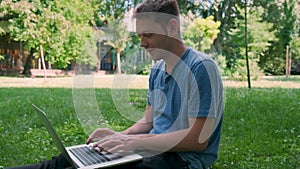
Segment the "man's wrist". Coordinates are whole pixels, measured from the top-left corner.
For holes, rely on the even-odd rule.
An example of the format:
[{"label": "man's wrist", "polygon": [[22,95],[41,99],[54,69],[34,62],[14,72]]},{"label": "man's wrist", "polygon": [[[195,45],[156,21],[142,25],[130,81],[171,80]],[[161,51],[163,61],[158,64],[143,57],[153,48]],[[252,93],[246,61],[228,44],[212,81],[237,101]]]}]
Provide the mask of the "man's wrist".
[{"label": "man's wrist", "polygon": [[138,135],[132,135],[133,138],[134,136],[134,143],[133,141],[134,150],[136,151],[142,148],[145,148],[143,144],[143,140],[145,139],[138,137]]},{"label": "man's wrist", "polygon": [[129,131],[125,130],[120,132],[122,134],[128,135],[129,133]]}]

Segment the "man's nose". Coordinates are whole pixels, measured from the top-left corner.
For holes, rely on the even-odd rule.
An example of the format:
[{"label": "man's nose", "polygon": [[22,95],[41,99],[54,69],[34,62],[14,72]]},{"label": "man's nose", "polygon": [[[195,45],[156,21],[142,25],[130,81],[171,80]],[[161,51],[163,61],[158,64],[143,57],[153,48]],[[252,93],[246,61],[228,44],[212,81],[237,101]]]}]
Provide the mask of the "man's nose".
[{"label": "man's nose", "polygon": [[140,46],[146,48],[148,45],[148,43],[145,37],[144,36],[140,36],[140,40],[141,40]]}]

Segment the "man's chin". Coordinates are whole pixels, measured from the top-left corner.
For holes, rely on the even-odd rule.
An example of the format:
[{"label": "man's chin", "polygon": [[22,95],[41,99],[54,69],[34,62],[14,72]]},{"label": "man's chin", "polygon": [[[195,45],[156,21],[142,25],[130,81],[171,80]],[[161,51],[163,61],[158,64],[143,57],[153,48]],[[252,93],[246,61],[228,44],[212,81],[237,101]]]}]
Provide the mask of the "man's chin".
[{"label": "man's chin", "polygon": [[162,59],[162,58],[159,57],[155,55],[151,55],[152,60],[154,61],[158,61]]},{"label": "man's chin", "polygon": [[158,61],[162,59],[161,55],[162,56],[163,55],[159,54],[160,53],[154,50],[151,51],[148,51],[148,52],[150,55],[153,61]]}]

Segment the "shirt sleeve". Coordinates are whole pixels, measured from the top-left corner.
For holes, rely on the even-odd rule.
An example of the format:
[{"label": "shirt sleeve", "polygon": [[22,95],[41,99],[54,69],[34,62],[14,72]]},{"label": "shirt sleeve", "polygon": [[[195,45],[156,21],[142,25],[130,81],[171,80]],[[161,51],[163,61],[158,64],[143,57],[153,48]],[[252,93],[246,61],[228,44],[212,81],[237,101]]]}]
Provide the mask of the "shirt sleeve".
[{"label": "shirt sleeve", "polygon": [[220,101],[218,96],[221,88],[219,87],[221,81],[220,76],[218,72],[218,70],[214,62],[210,60],[205,60],[201,62],[200,62],[193,68],[191,77],[191,81],[189,97],[188,106],[189,117],[217,117],[217,107]]}]

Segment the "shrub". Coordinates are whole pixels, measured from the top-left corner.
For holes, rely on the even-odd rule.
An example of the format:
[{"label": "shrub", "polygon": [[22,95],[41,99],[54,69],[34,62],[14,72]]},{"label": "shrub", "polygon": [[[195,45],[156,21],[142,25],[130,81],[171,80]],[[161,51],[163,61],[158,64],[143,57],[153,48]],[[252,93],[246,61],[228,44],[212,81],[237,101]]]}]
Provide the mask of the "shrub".
[{"label": "shrub", "polygon": [[[230,72],[229,77],[234,80],[246,81],[247,79],[247,68],[246,61],[242,59],[238,59],[236,63],[236,66],[234,70]],[[257,80],[261,79],[264,74],[263,73],[263,72],[258,65],[256,61],[252,60],[249,61],[250,72],[250,76],[251,80]]]}]

